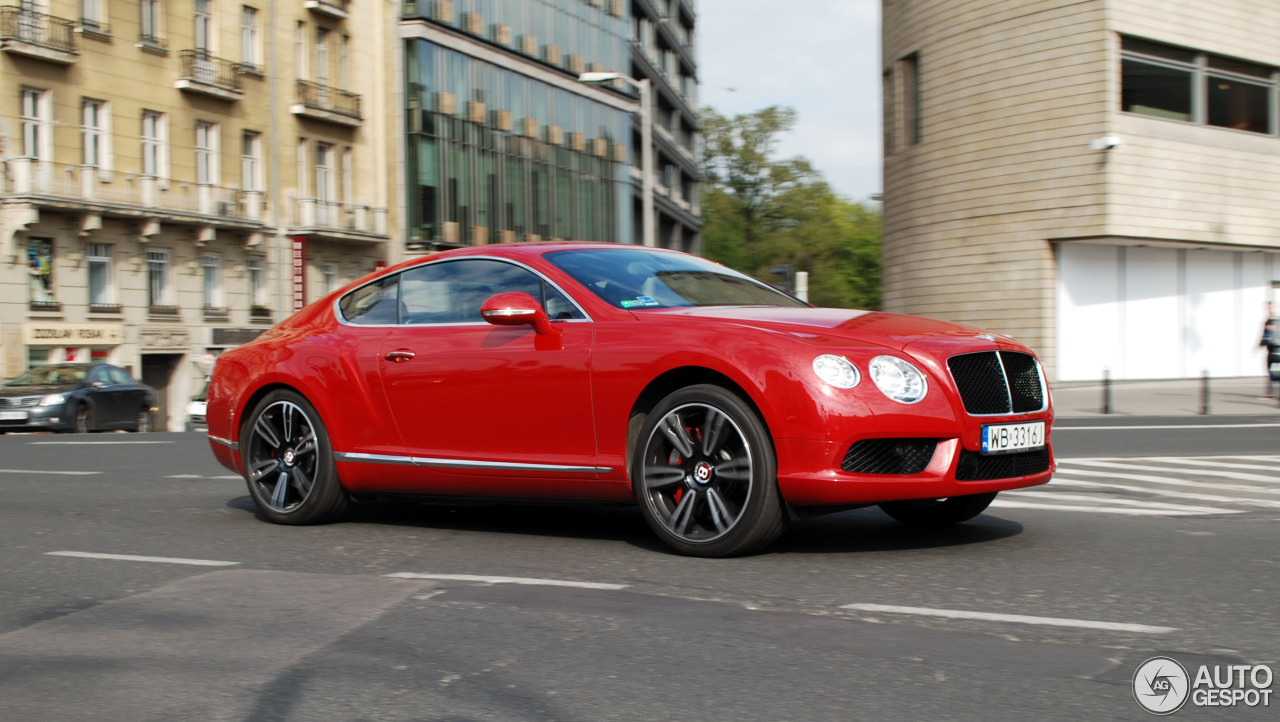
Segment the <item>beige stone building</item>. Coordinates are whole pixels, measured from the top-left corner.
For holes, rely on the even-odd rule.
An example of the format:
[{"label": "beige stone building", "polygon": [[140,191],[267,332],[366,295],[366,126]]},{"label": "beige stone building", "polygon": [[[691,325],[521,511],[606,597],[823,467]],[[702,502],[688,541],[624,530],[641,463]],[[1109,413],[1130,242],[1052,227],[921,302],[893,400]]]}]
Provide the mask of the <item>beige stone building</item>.
[{"label": "beige stone building", "polygon": [[374,0],[307,0],[303,2],[203,0],[15,0],[0,10],[0,376],[10,378],[34,363],[102,359],[121,365],[162,392],[157,427],[182,428],[185,402],[199,389],[211,359],[224,349],[244,342],[305,303],[403,254],[396,229],[394,168],[396,88],[396,4]]},{"label": "beige stone building", "polygon": [[883,57],[885,111],[884,304],[887,309],[969,322],[1015,336],[1039,350],[1053,379],[1159,378],[1262,375],[1265,361],[1257,345],[1265,302],[1280,278],[1280,44],[1280,5],[1256,0],[1221,0],[1211,3],[1156,0],[883,0]]}]

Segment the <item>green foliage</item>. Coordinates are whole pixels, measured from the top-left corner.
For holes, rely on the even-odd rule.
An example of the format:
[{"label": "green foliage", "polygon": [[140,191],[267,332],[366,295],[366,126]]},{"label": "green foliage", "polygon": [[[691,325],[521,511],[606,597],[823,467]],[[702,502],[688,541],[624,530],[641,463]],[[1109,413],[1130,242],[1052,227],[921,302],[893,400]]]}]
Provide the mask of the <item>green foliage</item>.
[{"label": "green foliage", "polygon": [[789,262],[795,270],[809,272],[809,300],[817,306],[879,308],[881,279],[880,260],[881,217],[878,211],[838,196],[804,158],[776,159],[778,137],[793,128],[796,116],[794,109],[773,107],[727,119],[709,108],[702,110],[704,153],[702,170],[703,252],[707,257],[766,280],[786,281],[768,269]]}]

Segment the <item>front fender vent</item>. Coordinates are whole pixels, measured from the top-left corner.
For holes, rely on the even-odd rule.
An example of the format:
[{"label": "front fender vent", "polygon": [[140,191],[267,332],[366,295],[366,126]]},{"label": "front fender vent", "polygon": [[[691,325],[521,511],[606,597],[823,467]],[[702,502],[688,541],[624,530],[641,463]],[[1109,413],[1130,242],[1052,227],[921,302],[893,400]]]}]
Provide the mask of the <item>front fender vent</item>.
[{"label": "front fender vent", "polygon": [[1017,478],[1041,473],[1050,470],[1051,458],[1047,448],[1026,451],[992,455],[986,455],[966,450],[961,451],[956,470],[956,480],[961,481],[980,481]]},{"label": "front fender vent", "polygon": [[858,441],[851,446],[844,457],[841,467],[845,472],[879,475],[913,475],[921,473],[927,468],[934,454],[938,439],[898,438],[900,439],[869,439]]}]

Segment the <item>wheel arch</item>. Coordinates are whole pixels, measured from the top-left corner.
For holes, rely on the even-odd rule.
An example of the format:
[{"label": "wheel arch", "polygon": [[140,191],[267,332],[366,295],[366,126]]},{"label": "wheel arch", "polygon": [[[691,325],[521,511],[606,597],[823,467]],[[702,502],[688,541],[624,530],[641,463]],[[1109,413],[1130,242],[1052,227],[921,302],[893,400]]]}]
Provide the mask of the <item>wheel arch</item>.
[{"label": "wheel arch", "polygon": [[[649,412],[666,397],[678,389],[701,384],[708,384],[721,387],[739,397],[757,416],[764,427],[772,445],[773,434],[766,415],[746,388],[730,377],[716,370],[704,366],[688,365],[667,370],[650,381],[638,395],[629,413],[625,460],[626,468],[630,470],[640,432]],[[776,456],[776,445],[773,450]]]}]

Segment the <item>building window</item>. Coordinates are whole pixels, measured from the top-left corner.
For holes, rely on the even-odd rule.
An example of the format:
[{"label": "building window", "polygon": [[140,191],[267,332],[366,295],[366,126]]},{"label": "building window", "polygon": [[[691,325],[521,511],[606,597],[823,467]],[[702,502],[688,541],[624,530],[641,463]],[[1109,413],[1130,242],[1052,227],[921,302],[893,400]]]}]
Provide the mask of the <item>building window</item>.
[{"label": "building window", "polygon": [[113,267],[111,255],[111,245],[91,243],[87,247],[87,255],[89,290],[89,301],[91,308],[115,305]]},{"label": "building window", "polygon": [[103,101],[85,98],[82,104],[82,165],[104,169],[110,168],[109,155],[110,134],[108,124],[107,104]]},{"label": "building window", "polygon": [[329,31],[324,28],[317,28],[314,50],[314,78],[317,84],[324,86],[329,85]]},{"label": "building window", "polygon": [[908,145],[916,145],[922,141],[921,124],[920,99],[920,75],[918,55],[912,54],[902,59],[902,72],[901,76],[903,82],[902,95],[904,142]]},{"label": "building window", "polygon": [[142,118],[142,172],[144,176],[159,177],[165,177],[167,173],[167,122],[164,114],[151,111],[143,111]]},{"label": "building window", "polygon": [[194,21],[195,49],[202,54],[209,54],[211,50],[212,26],[211,0],[195,0],[194,9]]},{"label": "building window", "polygon": [[49,128],[51,121],[49,114],[49,92],[44,90],[28,88],[23,88],[20,92],[20,120],[22,140],[22,156],[39,160],[49,160],[50,154],[51,134]]},{"label": "building window", "polygon": [[325,262],[322,267],[323,286],[324,294],[330,293],[337,289],[338,269],[338,264],[333,262]]},{"label": "building window", "polygon": [[140,5],[141,38],[142,42],[158,46],[164,46],[161,36],[162,30],[161,21],[163,14],[162,0],[141,0]]},{"label": "building window", "polygon": [[202,122],[197,122],[195,142],[196,180],[198,184],[214,185],[218,184],[218,125]]},{"label": "building window", "polygon": [[148,281],[148,305],[153,308],[163,308],[172,307],[172,290],[169,277],[170,271],[169,254],[168,250],[148,250],[147,255]]},{"label": "building window", "polygon": [[242,135],[241,154],[241,183],[244,190],[249,191],[261,191],[263,187],[261,176],[262,165],[261,160],[261,134],[255,131],[244,131]]},{"label": "building window", "polygon": [[247,262],[247,268],[249,284],[249,293],[252,306],[256,308],[267,308],[267,296],[263,260],[259,258],[250,258]]},{"label": "building window", "polygon": [[34,305],[56,305],[57,301],[54,287],[53,254],[53,240],[49,238],[31,238],[28,242],[28,264],[29,302]]},{"label": "building window", "polygon": [[103,6],[106,0],[81,0],[80,5],[81,9],[80,24],[84,27],[95,30],[104,28],[106,17]]},{"label": "building window", "polygon": [[256,69],[260,62],[262,53],[259,48],[258,9],[243,5],[241,15],[241,59],[243,63]]},{"label": "building window", "polygon": [[315,183],[314,196],[316,200],[317,212],[317,221],[321,226],[330,227],[336,225],[336,209],[331,207],[336,199],[336,176],[333,165],[334,150],[332,144],[317,142],[315,146],[314,166],[315,176]]},{"label": "building window", "polygon": [[1276,90],[1275,68],[1125,36],[1121,43],[1121,109],[1126,112],[1166,119],[1268,134],[1276,133],[1271,99]]},{"label": "building window", "polygon": [[206,253],[202,255],[201,260],[203,275],[203,304],[205,308],[222,308],[221,263],[221,257],[217,254]]}]

